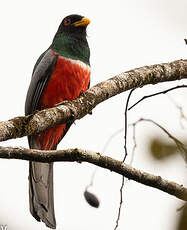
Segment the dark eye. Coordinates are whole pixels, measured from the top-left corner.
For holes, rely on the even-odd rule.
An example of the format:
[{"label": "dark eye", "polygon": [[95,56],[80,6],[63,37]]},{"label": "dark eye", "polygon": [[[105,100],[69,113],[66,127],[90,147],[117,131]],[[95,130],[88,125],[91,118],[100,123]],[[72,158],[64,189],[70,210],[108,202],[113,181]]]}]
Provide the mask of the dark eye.
[{"label": "dark eye", "polygon": [[69,26],[71,23],[71,19],[69,17],[64,19],[64,24],[65,26]]}]

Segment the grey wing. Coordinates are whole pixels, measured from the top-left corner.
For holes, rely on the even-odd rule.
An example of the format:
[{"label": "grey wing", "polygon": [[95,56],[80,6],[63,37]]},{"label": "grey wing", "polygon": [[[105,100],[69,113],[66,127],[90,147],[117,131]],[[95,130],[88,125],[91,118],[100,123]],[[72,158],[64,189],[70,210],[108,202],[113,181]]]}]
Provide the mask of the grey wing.
[{"label": "grey wing", "polygon": [[28,115],[33,113],[36,109],[40,98],[44,89],[49,81],[55,67],[58,56],[56,56],[52,55],[51,49],[49,49],[45,52],[43,53],[39,59],[41,59],[34,69],[31,81],[27,94],[25,104],[25,115]]}]

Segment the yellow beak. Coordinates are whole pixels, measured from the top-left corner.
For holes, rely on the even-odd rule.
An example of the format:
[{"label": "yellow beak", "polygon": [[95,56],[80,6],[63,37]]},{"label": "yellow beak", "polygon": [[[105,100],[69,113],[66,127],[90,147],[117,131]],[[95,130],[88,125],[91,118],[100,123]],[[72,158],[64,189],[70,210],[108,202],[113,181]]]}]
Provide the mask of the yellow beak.
[{"label": "yellow beak", "polygon": [[87,18],[83,17],[85,18],[83,18],[80,20],[73,23],[73,25],[77,27],[80,26],[85,26],[86,27],[91,21]]}]

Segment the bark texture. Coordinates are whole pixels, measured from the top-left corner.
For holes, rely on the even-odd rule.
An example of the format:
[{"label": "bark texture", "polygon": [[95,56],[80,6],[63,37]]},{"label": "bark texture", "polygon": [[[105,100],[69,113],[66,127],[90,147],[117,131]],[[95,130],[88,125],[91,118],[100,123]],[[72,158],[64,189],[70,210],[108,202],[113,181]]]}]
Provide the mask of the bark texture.
[{"label": "bark texture", "polygon": [[76,162],[80,163],[83,162],[88,162],[101,167],[108,169],[124,176],[127,178],[143,184],[149,186],[156,188],[160,190],[176,197],[185,201],[187,201],[187,188],[183,187],[184,186],[171,181],[166,180],[158,176],[141,171],[134,168],[120,161],[114,159],[110,157],[99,154],[101,153],[86,150],[78,149],[57,150],[53,151],[48,151],[36,150],[21,148],[4,147],[0,147],[0,158],[13,159],[19,159],[33,161],[46,162],[50,163],[51,162],[57,162],[61,161]]},{"label": "bark texture", "polygon": [[90,112],[100,103],[116,95],[126,91],[134,88],[141,87],[148,84],[155,84],[161,82],[179,80],[183,78],[187,78],[187,60],[179,60],[170,63],[166,63],[149,66],[146,66],[122,73],[116,76],[98,84],[89,89],[84,93],[81,94],[79,98],[73,101],[66,101],[59,105],[53,108],[48,109],[41,111],[29,116],[23,117],[17,117],[5,122],[0,122],[0,141],[3,141],[14,138],[17,138],[30,135],[34,133],[38,133],[50,127],[78,119],[80,119]]}]

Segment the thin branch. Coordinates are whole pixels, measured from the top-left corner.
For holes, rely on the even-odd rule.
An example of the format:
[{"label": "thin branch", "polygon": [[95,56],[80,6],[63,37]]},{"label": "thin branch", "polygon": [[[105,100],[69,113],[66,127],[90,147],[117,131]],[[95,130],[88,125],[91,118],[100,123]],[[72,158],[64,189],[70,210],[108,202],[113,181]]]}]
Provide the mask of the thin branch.
[{"label": "thin branch", "polygon": [[118,135],[124,130],[124,128],[120,128],[122,129],[119,129],[112,134],[107,140],[102,150],[102,153],[105,153],[108,147],[112,140],[113,139]]},{"label": "thin branch", "polygon": [[134,159],[135,151],[137,147],[136,136],[136,125],[134,124],[132,124],[133,128],[133,138],[134,146],[133,146],[131,159],[129,165],[130,163],[131,167]]},{"label": "thin branch", "polygon": [[182,120],[186,121],[187,123],[187,117],[185,115],[183,111],[183,107],[177,104],[177,102],[169,95],[167,95],[170,100],[173,104],[179,111],[180,115],[179,113],[180,118],[179,116],[180,125],[182,129],[185,129],[184,125],[182,124]]},{"label": "thin branch", "polygon": [[128,153],[127,152],[127,117],[128,119],[127,115],[129,102],[132,92],[133,94],[134,89],[132,89],[129,94],[126,102],[125,113],[125,132],[124,139],[125,141],[124,146],[125,154],[123,159],[123,163],[124,162],[126,158]]},{"label": "thin branch", "polygon": [[[92,204],[96,202],[89,203],[91,202],[88,201],[93,200],[95,201],[97,199],[99,205],[99,201],[96,196],[97,195],[92,194],[94,193],[89,192],[87,191],[89,190],[88,189],[93,186],[96,173],[99,168],[99,167],[96,166],[91,176],[90,182],[86,187],[85,189],[84,196],[86,200],[91,206],[93,206]],[[106,150],[113,138],[123,131],[125,129],[121,128],[123,129],[120,129],[113,133],[107,140],[103,148],[102,153],[102,154],[105,153]],[[85,194],[88,194],[85,192],[88,192],[88,193],[89,195],[89,200],[87,199],[86,198]],[[93,199],[91,198],[94,197]]]},{"label": "thin branch", "polygon": [[181,88],[186,88],[187,86],[187,85],[182,85],[174,87],[173,87],[166,90],[162,91],[149,95],[143,97],[131,106],[128,110],[130,110],[142,101],[148,98],[162,94],[165,94],[170,91]]},{"label": "thin branch", "polygon": [[56,107],[37,112],[32,115],[24,117],[18,117],[4,122],[0,122],[0,141],[4,141],[9,139],[22,137],[38,133],[56,125],[62,124],[79,119],[90,113],[97,105],[106,100],[116,95],[126,91],[134,88],[141,87],[148,84],[155,84],[161,82],[179,80],[183,78],[187,78],[187,60],[180,60],[169,63],[166,63],[149,66],[146,66],[122,73],[116,76],[98,84],[81,94],[79,98],[73,101],[66,101]]},{"label": "thin branch", "polygon": [[122,176],[122,180],[120,190],[120,201],[119,205],[118,214],[115,227],[114,230],[116,230],[118,228],[121,212],[121,210],[123,202],[123,190],[125,178],[126,177]]},{"label": "thin branch", "polygon": [[[113,138],[115,137],[125,129],[122,129],[124,128],[120,129],[113,133],[107,140],[101,152],[102,152],[103,155],[106,151],[106,150],[108,147]],[[88,188],[92,186],[93,186],[95,176],[98,169],[98,167],[95,167],[95,168],[91,176],[91,179],[89,185],[86,186],[86,188]]]},{"label": "thin branch", "polygon": [[73,162],[88,162],[101,167],[109,170],[124,176],[127,178],[143,184],[149,186],[156,188],[160,190],[176,197],[185,201],[187,201],[187,188],[174,182],[170,181],[164,179],[159,176],[156,176],[152,174],[138,170],[126,164],[107,156],[101,155],[100,153],[86,150],[77,149],[57,150],[49,151],[29,149],[24,148],[0,147],[0,158],[13,159],[19,159],[31,161],[44,162],[49,162],[47,163],[54,162],[64,161]]},{"label": "thin branch", "polygon": [[150,122],[152,123],[158,127],[168,135],[168,137],[174,141],[181,154],[187,164],[187,150],[184,144],[175,137],[162,126],[156,122],[150,119],[140,118],[140,119],[133,123],[132,125],[134,125],[134,126],[138,124],[138,123],[143,121]]},{"label": "thin branch", "polygon": [[[125,162],[125,160],[127,156],[128,152],[127,151],[127,122],[128,118],[127,115],[129,102],[132,92],[133,94],[134,89],[132,89],[129,94],[127,98],[125,109],[125,130],[124,139],[125,141],[124,146],[125,154],[122,162]],[[118,212],[118,214],[115,227],[114,230],[116,230],[118,228],[121,212],[121,210],[123,202],[123,191],[124,183],[125,179],[123,175],[122,178],[122,180],[120,190],[120,202]]]}]

